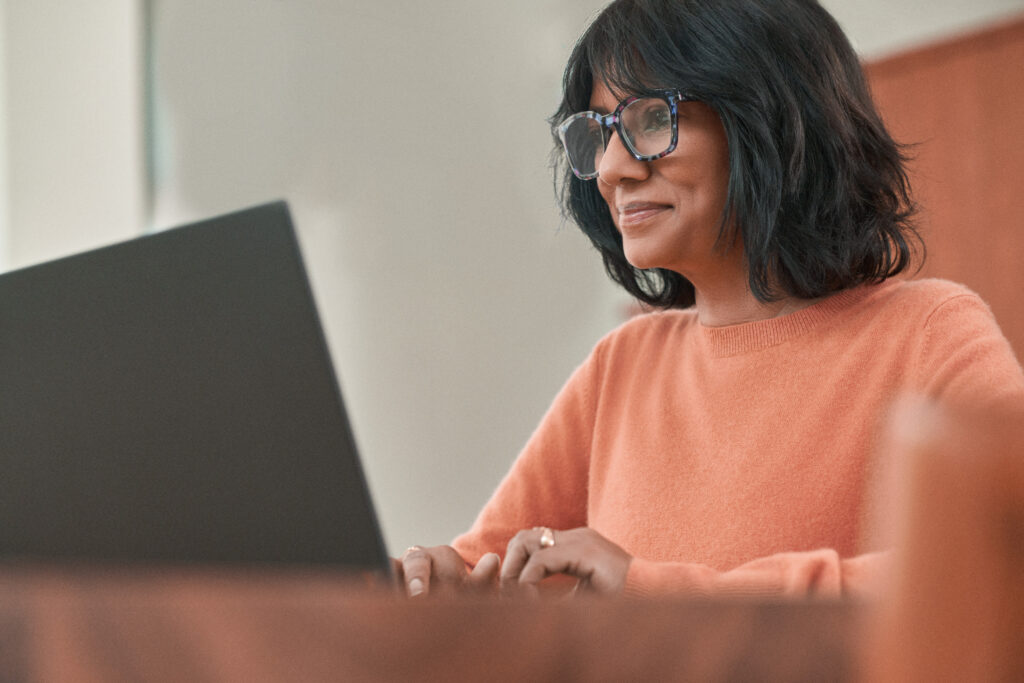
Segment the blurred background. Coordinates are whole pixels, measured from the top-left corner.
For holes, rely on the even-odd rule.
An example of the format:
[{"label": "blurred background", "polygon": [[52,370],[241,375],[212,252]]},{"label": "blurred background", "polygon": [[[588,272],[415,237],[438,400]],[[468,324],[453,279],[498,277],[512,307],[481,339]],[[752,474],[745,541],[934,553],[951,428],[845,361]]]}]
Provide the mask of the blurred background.
[{"label": "blurred background", "polygon": [[[281,197],[290,201],[325,328],[390,550],[446,542],[470,525],[565,379],[600,337],[624,319],[630,301],[607,281],[595,251],[558,213],[548,164],[551,142],[545,120],[558,102],[561,70],[575,39],[605,2],[593,0],[435,0],[97,0],[87,3],[52,0],[0,0],[0,270],[15,268]],[[962,35],[984,48],[1023,18],[1024,0],[825,0],[893,102],[882,110],[912,120],[918,96],[906,99],[907,56],[936,44],[954,58]],[[1005,66],[1007,75],[990,84],[1012,118],[1019,108],[1024,58]],[[932,110],[972,93],[936,87]],[[928,162],[927,133],[903,123],[893,129],[923,143],[921,158]],[[1021,137],[993,141],[994,154],[1021,153]],[[973,285],[990,301],[1001,284],[981,282]],[[940,275],[956,275],[952,261],[939,250]],[[933,189],[931,197],[940,203],[951,193]],[[1015,192],[999,201],[1021,206]],[[999,164],[981,174],[1005,174]],[[1021,254],[1020,237],[1009,253]]]}]

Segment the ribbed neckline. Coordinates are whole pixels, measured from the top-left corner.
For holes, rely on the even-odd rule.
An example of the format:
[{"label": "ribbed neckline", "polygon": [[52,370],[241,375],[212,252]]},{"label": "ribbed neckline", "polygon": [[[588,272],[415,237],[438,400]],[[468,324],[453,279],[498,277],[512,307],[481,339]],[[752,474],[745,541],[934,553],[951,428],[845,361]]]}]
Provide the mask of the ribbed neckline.
[{"label": "ribbed neckline", "polygon": [[894,281],[890,280],[879,284],[861,286],[836,293],[826,299],[811,306],[781,317],[721,327],[708,327],[698,323],[698,327],[711,355],[715,357],[728,357],[775,346],[818,327],[859,303],[871,294],[891,286]]}]

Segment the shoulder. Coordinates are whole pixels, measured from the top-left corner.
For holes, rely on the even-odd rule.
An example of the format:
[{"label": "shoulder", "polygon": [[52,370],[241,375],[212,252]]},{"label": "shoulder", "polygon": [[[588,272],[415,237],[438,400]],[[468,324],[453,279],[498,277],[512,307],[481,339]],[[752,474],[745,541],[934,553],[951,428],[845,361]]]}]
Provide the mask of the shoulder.
[{"label": "shoulder", "polygon": [[925,325],[935,322],[936,318],[955,314],[959,311],[991,317],[991,312],[980,296],[964,285],[946,280],[933,278],[925,278],[910,280],[891,280],[871,288],[870,294],[863,299],[863,306],[907,323]]},{"label": "shoulder", "polygon": [[671,309],[640,314],[629,319],[608,333],[598,341],[582,368],[588,368],[602,376],[617,375],[621,373],[632,375],[644,375],[660,365],[660,360],[666,356],[677,359],[685,355],[688,345],[693,344],[698,326],[695,309]]},{"label": "shoulder", "polygon": [[924,395],[956,399],[963,402],[981,404],[1008,396],[1018,400],[1024,395],[1024,375],[1012,347],[1003,334],[989,306],[974,292],[966,286],[943,280],[923,279],[903,282],[892,294],[899,304],[893,308],[920,329],[914,358],[910,359],[916,366],[918,385]]},{"label": "shoulder", "polygon": [[644,347],[652,344],[663,345],[670,339],[683,340],[697,329],[697,318],[695,308],[673,309],[650,312],[634,316],[610,332],[598,342],[596,351],[607,350],[625,350]]},{"label": "shoulder", "polygon": [[981,300],[979,296],[965,285],[947,280],[936,278],[922,278],[910,280],[897,280],[892,283],[892,296],[909,301],[939,304],[956,298],[965,297]]}]

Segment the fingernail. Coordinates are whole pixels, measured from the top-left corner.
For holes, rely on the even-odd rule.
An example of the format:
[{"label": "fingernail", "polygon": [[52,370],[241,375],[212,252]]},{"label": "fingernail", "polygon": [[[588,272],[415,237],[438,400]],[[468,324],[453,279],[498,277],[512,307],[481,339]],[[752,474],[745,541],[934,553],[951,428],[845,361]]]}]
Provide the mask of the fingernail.
[{"label": "fingernail", "polygon": [[408,588],[410,596],[416,596],[422,594],[424,590],[424,585],[421,579],[416,578],[411,580],[408,584]]}]

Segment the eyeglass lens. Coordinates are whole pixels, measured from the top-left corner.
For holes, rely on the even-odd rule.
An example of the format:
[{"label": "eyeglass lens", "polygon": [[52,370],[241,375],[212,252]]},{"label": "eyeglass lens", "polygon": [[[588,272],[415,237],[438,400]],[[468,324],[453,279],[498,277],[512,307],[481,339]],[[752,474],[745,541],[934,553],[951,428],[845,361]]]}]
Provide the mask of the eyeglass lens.
[{"label": "eyeglass lens", "polygon": [[[653,157],[660,155],[670,147],[672,138],[671,108],[664,98],[646,97],[635,100],[625,107],[620,115],[620,127],[625,143],[634,156]],[[606,129],[595,119],[577,115],[564,130],[563,141],[570,164],[579,177],[595,177],[606,146]]]}]

